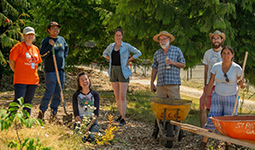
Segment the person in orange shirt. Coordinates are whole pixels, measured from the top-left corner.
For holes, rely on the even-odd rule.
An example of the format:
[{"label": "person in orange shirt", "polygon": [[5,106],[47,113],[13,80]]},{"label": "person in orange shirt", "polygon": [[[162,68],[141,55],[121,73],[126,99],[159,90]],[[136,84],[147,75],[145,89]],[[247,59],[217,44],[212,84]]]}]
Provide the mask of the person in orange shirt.
[{"label": "person in orange shirt", "polygon": [[[27,103],[32,104],[32,100],[34,96],[37,86],[39,83],[39,78],[37,70],[38,64],[42,62],[42,61],[38,47],[32,44],[32,43],[35,39],[35,32],[34,28],[30,27],[25,27],[23,30],[23,35],[24,41],[20,42],[13,46],[11,50],[10,49],[9,62],[10,67],[14,72],[14,77],[13,81],[15,92],[15,97],[14,102],[18,102],[17,98],[23,97],[24,99],[24,103]],[[32,111],[28,108],[24,108],[30,115]]]}]

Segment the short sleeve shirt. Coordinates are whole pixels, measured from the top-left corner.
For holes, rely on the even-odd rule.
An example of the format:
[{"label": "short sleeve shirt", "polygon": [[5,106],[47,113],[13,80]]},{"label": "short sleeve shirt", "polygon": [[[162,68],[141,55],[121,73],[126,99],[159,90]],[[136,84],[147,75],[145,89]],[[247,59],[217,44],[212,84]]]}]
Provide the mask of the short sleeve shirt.
[{"label": "short sleeve shirt", "polygon": [[37,70],[38,64],[42,62],[39,50],[36,46],[32,44],[31,46],[26,45],[24,42],[17,43],[19,44],[14,45],[10,51],[9,59],[15,61],[14,75],[13,84],[34,84],[38,85],[39,83],[39,78]]},{"label": "short sleeve shirt", "polygon": [[[204,55],[203,62],[203,64],[208,65],[208,69],[206,83],[207,85],[210,79],[211,73],[212,68],[215,63],[220,62],[222,61],[221,52],[222,51],[216,52],[212,49],[210,49],[206,51]],[[215,83],[214,84],[215,86]]]},{"label": "short sleeve shirt", "polygon": [[157,86],[170,85],[179,85],[181,84],[180,73],[180,68],[179,68],[175,66],[173,65],[172,64],[170,69],[166,69],[166,67],[165,58],[167,57],[171,59],[176,62],[178,62],[185,63],[185,59],[181,50],[181,49],[175,46],[171,45],[166,55],[164,53],[162,48],[155,52],[153,62],[151,67],[154,68],[156,68],[158,71]]},{"label": "short sleeve shirt", "polygon": [[214,65],[211,72],[213,74],[215,74],[215,81],[216,83],[215,88],[215,92],[219,95],[224,96],[228,96],[235,95],[237,92],[237,83],[238,79],[237,78],[241,76],[242,69],[239,65],[234,62],[232,64],[230,68],[227,73],[226,73],[229,80],[229,82],[226,82],[226,77],[224,77],[224,74],[222,70],[222,62],[219,62]]}]

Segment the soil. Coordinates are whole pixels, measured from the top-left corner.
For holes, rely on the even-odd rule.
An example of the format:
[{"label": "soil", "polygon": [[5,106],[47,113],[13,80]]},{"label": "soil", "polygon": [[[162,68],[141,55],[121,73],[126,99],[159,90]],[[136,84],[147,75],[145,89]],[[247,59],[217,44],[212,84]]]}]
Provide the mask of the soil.
[{"label": "soil", "polygon": [[[120,149],[143,150],[151,149],[160,150],[169,149],[165,147],[166,141],[159,135],[157,139],[153,139],[151,136],[153,129],[154,123],[147,123],[126,118],[127,125],[120,127],[115,134],[115,138],[119,140],[111,143],[111,145],[97,146],[96,145],[95,149],[112,149],[116,150]],[[77,73],[81,71],[85,71],[89,76],[92,84],[92,88],[96,91],[107,92],[113,92],[109,80],[108,76],[103,73],[93,70],[85,68],[77,68],[71,73],[66,73],[66,80],[64,90],[64,94],[67,112],[70,114],[72,113],[72,95],[76,88],[76,77]],[[199,149],[202,137],[196,135],[190,132],[184,131],[185,137],[180,141],[174,141],[172,149],[181,150],[190,150]],[[5,76],[3,80],[4,82],[1,87],[0,100],[0,108],[7,108],[9,103],[13,100],[14,95],[12,81],[12,76]],[[145,90],[149,88],[149,86],[147,83],[148,79],[143,81],[141,75],[137,74],[133,74],[131,81],[129,85],[129,91],[136,90]],[[98,119],[100,126],[99,126],[101,131],[105,130],[108,126],[108,121],[107,116],[110,114],[117,118],[119,113],[113,111],[105,110],[101,107],[100,111],[100,115]],[[31,117],[37,118],[40,103],[43,93],[39,91],[38,93],[37,91],[33,100],[33,107],[31,113]],[[217,140],[209,140],[210,145],[212,147],[215,149],[225,149],[225,143]],[[100,97],[100,106],[108,106],[114,104],[114,98]],[[37,89],[45,89],[45,80],[43,72],[39,71],[40,80],[40,84]],[[62,117],[65,116],[64,110],[61,103],[57,116],[61,124]],[[50,113],[49,108],[45,115],[46,121],[49,119]],[[242,147],[236,147],[239,149],[247,149]]]}]

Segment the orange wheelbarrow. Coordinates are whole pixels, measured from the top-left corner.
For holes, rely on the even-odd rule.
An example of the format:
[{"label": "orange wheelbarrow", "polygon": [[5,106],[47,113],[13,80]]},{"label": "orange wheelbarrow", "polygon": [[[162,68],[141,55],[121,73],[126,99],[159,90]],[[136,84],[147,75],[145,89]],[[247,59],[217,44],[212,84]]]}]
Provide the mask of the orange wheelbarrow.
[{"label": "orange wheelbarrow", "polygon": [[234,138],[240,139],[247,140],[255,141],[255,116],[219,116],[217,117],[210,117],[217,131],[224,135]]},{"label": "orange wheelbarrow", "polygon": [[190,110],[191,105],[192,101],[189,100],[179,99],[162,98],[158,97],[150,97],[151,105],[152,110],[156,118],[157,124],[159,128],[160,134],[161,134],[163,138],[167,140],[166,147],[171,148],[173,145],[173,140],[177,140],[181,141],[182,135],[178,133],[180,133],[180,127],[178,126],[173,125],[169,123],[171,119],[172,120],[180,122],[184,120],[187,116]]}]

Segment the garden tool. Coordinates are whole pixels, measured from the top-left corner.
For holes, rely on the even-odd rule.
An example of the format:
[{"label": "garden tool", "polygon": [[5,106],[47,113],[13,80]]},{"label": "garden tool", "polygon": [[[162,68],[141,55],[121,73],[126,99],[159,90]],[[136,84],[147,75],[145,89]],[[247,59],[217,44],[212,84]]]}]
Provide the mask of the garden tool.
[{"label": "garden tool", "polygon": [[55,51],[53,46],[52,48],[52,52],[53,58],[55,69],[57,79],[60,91],[61,100],[63,104],[65,114],[67,115],[65,116],[63,116],[63,120],[64,124],[66,122],[72,122],[72,113],[70,114],[68,114],[66,109],[64,99],[63,92],[60,80],[59,75],[58,69],[55,56]]}]

